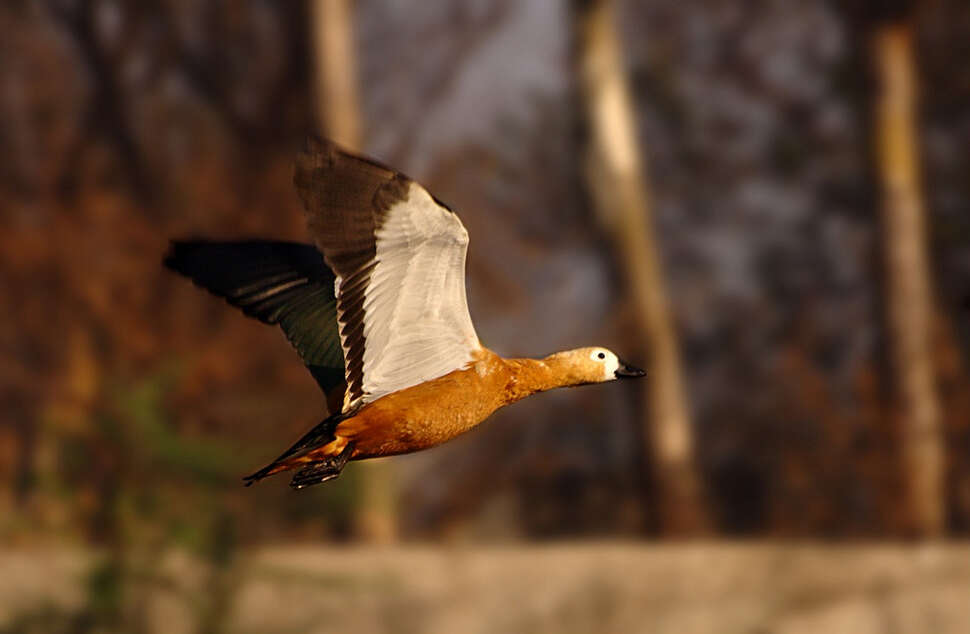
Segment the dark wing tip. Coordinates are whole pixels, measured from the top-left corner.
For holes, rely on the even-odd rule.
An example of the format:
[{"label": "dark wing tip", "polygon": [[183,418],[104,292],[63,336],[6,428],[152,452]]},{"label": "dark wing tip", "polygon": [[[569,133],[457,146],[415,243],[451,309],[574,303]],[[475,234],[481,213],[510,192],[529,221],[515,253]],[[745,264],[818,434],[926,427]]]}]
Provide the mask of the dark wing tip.
[{"label": "dark wing tip", "polygon": [[274,475],[273,469],[278,466],[276,461],[258,471],[246,476],[242,478],[245,487],[249,487],[271,475]]},{"label": "dark wing tip", "polygon": [[[406,195],[408,184],[414,181],[409,176],[371,157],[362,155],[345,148],[330,140],[313,135],[306,136],[303,149],[297,157],[293,181],[301,195],[306,197],[308,192],[315,186],[314,179],[335,178],[339,181],[347,172],[366,173],[380,179],[381,184],[391,188],[390,197],[397,199]],[[448,212],[455,213],[453,208],[429,192],[435,203]]]},{"label": "dark wing tip", "polygon": [[335,155],[339,150],[333,143],[314,136],[307,136],[305,141],[303,150],[298,153],[296,158],[293,179],[294,184],[306,204],[309,193],[314,188],[314,180],[323,168],[329,168],[333,166]]},{"label": "dark wing tip", "polygon": [[177,257],[176,253],[178,249],[178,241],[172,240],[171,239],[162,260],[163,266],[170,269],[174,267],[177,261]]},{"label": "dark wing tip", "polygon": [[313,135],[308,135],[305,139],[303,149],[297,154],[294,181],[298,186],[310,184],[305,180],[313,173],[320,168],[331,168],[343,157],[354,157],[353,153],[330,140]]},{"label": "dark wing tip", "polygon": [[208,290],[214,290],[200,278],[208,277],[204,274],[211,270],[213,266],[218,264],[226,243],[220,243],[205,239],[186,239],[182,240],[172,239],[162,261],[163,267],[189,278],[197,285]]},{"label": "dark wing tip", "polygon": [[315,160],[319,161],[323,157],[329,157],[344,151],[332,141],[313,135],[308,135],[305,139],[303,147],[297,156],[303,160]]},{"label": "dark wing tip", "polygon": [[318,151],[318,148],[323,145],[323,140],[318,136],[313,134],[309,134],[305,136],[304,142],[303,151],[308,153]]},{"label": "dark wing tip", "polygon": [[201,241],[193,240],[171,240],[162,261],[164,267],[184,275],[188,275],[186,268],[189,255]]},{"label": "dark wing tip", "polygon": [[337,145],[334,142],[314,134],[308,134],[304,139],[303,153],[310,154],[318,154],[337,149]]},{"label": "dark wing tip", "polygon": [[301,172],[309,172],[316,168],[327,167],[333,167],[345,161],[347,164],[362,163],[387,173],[383,175],[389,178],[400,177],[408,180],[412,180],[401,172],[371,157],[362,155],[331,140],[310,134],[305,137],[303,149],[297,154],[297,162],[296,179],[300,178]]}]

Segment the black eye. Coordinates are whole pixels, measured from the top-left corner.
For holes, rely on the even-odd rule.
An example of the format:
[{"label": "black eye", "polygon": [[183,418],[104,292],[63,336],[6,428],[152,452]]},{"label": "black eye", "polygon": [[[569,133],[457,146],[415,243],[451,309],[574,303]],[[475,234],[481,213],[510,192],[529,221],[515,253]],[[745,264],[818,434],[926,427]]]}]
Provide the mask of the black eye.
[{"label": "black eye", "polygon": [[601,359],[605,359],[605,353],[601,352],[600,351],[597,355],[598,358]]}]

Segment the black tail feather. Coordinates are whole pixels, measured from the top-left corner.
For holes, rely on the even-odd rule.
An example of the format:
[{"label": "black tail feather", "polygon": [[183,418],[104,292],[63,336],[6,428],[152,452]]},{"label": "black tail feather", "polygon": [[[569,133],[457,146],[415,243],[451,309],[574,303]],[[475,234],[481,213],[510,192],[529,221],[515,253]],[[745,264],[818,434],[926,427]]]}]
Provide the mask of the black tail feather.
[{"label": "black tail feather", "polygon": [[271,475],[272,470],[277,466],[277,462],[274,462],[269,465],[252,474],[243,477],[244,486],[248,487]]},{"label": "black tail feather", "polygon": [[354,414],[350,413],[334,414],[323,420],[305,434],[273,462],[275,463],[305,453],[327,444],[336,438],[335,431],[338,424]]},{"label": "black tail feather", "polygon": [[[327,444],[335,439],[334,433],[338,424],[353,414],[348,413],[333,415],[322,421],[305,434],[295,443],[270,464],[252,474],[244,477],[245,486],[249,486],[256,482],[277,472],[277,467],[283,462],[293,458],[298,457]],[[345,458],[332,477],[336,477],[346,462]],[[309,466],[317,465],[323,463],[313,462]],[[344,453],[349,457],[346,449]],[[331,460],[340,459],[339,456]],[[325,480],[317,480],[321,482]]]}]

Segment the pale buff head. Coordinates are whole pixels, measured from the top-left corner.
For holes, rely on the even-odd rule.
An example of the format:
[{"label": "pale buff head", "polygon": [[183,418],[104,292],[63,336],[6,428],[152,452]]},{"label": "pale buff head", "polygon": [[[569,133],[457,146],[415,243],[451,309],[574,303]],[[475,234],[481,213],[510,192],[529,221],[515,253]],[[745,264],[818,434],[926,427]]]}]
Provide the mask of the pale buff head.
[{"label": "pale buff head", "polygon": [[644,371],[623,362],[610,350],[600,347],[587,347],[556,353],[543,360],[553,371],[559,375],[563,385],[578,385],[610,381],[620,378],[631,378],[644,376]]}]

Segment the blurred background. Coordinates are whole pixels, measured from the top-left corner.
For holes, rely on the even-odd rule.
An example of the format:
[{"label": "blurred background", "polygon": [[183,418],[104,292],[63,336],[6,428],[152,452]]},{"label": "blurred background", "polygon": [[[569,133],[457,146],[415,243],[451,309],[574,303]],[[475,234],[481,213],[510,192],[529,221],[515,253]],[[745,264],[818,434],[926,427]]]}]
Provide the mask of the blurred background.
[{"label": "blurred background", "polygon": [[[970,616],[970,373],[970,6],[963,0],[729,0],[223,1],[6,0],[0,7],[0,278],[6,326],[0,330],[0,632],[968,632]],[[467,294],[482,343],[507,356],[536,356],[583,345],[604,344],[651,373],[646,380],[548,392],[500,412],[472,433],[430,452],[349,466],[338,481],[294,493],[282,477],[243,489],[239,478],[270,460],[325,414],[325,400],[279,331],[247,318],[159,265],[170,238],[193,236],[309,240],[291,180],[294,152],[314,130],[401,169],[458,211],[470,234]]]}]

